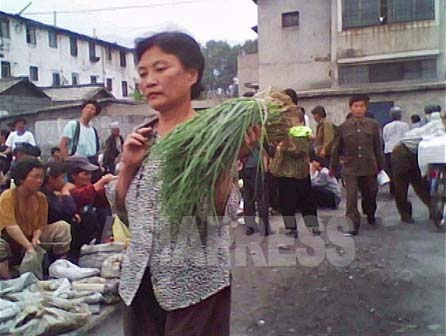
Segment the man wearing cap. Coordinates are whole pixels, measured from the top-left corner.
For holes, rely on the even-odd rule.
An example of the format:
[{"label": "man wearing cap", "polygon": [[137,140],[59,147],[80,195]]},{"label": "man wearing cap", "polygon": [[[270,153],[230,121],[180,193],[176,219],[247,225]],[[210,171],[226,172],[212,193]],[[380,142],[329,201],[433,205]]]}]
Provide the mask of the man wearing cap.
[{"label": "man wearing cap", "polygon": [[107,216],[111,214],[110,206],[105,195],[105,187],[114,177],[111,173],[103,176],[96,182],[92,184],[92,173],[98,169],[98,166],[91,164],[86,157],[74,155],[70,157],[65,161],[69,170],[68,179],[73,184],[70,193],[75,203],[81,218],[81,222],[77,229],[73,234],[73,241],[77,246],[72,245],[72,249],[70,257],[73,261],[77,258],[82,244],[89,243],[92,239],[96,239],[96,242],[100,242],[102,237],[104,227]]},{"label": "man wearing cap", "polygon": [[117,161],[119,157],[122,152],[124,141],[123,137],[120,134],[119,122],[113,122],[110,124],[111,130],[111,135],[107,139],[105,143],[105,147],[103,161],[103,165],[107,172],[115,174],[115,170]]},{"label": "man wearing cap", "polygon": [[394,185],[392,174],[391,158],[391,154],[393,150],[396,145],[404,136],[407,131],[409,131],[410,127],[408,123],[401,121],[402,117],[402,110],[399,106],[395,106],[390,109],[389,113],[392,121],[385,125],[383,129],[384,151],[386,162],[386,171],[390,178],[390,192],[393,196],[395,194]]},{"label": "man wearing cap", "polygon": [[5,144],[8,148],[2,153],[6,155],[12,153],[18,144],[22,143],[26,143],[31,145],[36,146],[35,140],[33,134],[29,131],[26,130],[26,119],[22,118],[18,118],[15,122],[15,131],[11,132],[6,140]]}]

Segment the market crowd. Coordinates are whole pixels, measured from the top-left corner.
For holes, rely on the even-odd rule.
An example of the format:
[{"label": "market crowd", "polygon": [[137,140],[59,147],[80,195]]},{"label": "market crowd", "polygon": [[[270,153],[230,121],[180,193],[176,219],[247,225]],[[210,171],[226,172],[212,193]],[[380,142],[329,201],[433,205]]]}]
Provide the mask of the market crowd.
[{"label": "market crowd", "polygon": [[[228,250],[218,248],[216,267],[197,267],[208,251],[205,245],[211,243],[219,247],[228,245],[227,224],[216,230],[200,230],[206,237],[198,247],[190,248],[186,231],[181,231],[169,241],[162,239],[171,226],[159,203],[162,180],[160,158],[150,151],[151,145],[168,134],[178,126],[196,117],[198,113],[192,107],[191,100],[199,98],[204,67],[204,59],[198,44],[192,37],[180,32],[164,32],[136,41],[135,54],[141,90],[150,106],[158,112],[157,116],[140,126],[124,140],[119,133],[119,123],[110,124],[111,133],[103,146],[91,121],[101,113],[101,106],[95,101],[84,101],[79,119],[68,122],[58,146],[51,149],[51,158],[44,164],[39,158],[42,154],[31,132],[26,130],[26,120],[18,118],[11,133],[2,129],[0,141],[0,174],[2,190],[0,198],[0,278],[11,277],[10,265],[18,265],[26,252],[33,252],[37,246],[44,248],[53,259],[66,258],[76,263],[82,244],[105,242],[110,238],[105,220],[111,215],[111,204],[119,211],[126,210],[132,238],[123,260],[119,289],[121,297],[127,306],[124,319],[125,335],[229,335],[231,276]],[[440,118],[441,106],[426,106],[425,116],[412,116],[412,126],[402,121],[403,110],[396,106],[389,111],[392,121],[382,129],[368,110],[369,96],[355,95],[345,102],[347,119],[337,126],[329,118],[329,107],[315,106],[310,112],[318,126],[314,135],[309,125],[309,119],[294,90],[285,88],[284,93],[293,107],[289,116],[291,126],[285,140],[274,146],[260,146],[255,128],[249,130],[238,156],[238,172],[244,185],[238,186],[225,174],[214,188],[215,207],[220,216],[235,214],[239,207],[239,187],[243,194],[243,211],[246,234],[273,234],[269,222],[271,211],[282,213],[286,234],[299,237],[295,214],[300,211],[307,228],[319,235],[318,209],[337,209],[344,196],[346,200],[346,214],[352,225],[344,234],[358,235],[363,212],[369,224],[376,225],[377,176],[385,170],[390,177],[390,189],[403,222],[413,222],[412,207],[406,196],[410,183],[424,204],[429,205],[428,183],[421,175],[417,160],[418,145],[424,136],[445,128]],[[172,245],[183,264],[177,268],[164,265],[166,249]],[[358,190],[362,194],[361,213],[358,209]]]},{"label": "market crowd", "polygon": [[14,130],[2,130],[0,140],[0,186],[1,190],[0,201],[0,278],[11,278],[10,266],[16,266],[20,264],[26,252],[35,252],[37,245],[47,251],[50,261],[60,258],[65,258],[77,264],[82,244],[105,242],[109,237],[110,232],[104,228],[107,219],[112,213],[109,203],[105,195],[105,187],[114,177],[115,170],[121,153],[124,140],[120,134],[119,123],[113,122],[110,126],[110,135],[101,148],[97,130],[91,125],[91,121],[101,112],[101,105],[92,99],[82,103],[80,118],[66,123],[59,145],[51,148],[50,158],[45,163],[40,159],[42,153],[31,132],[26,129],[26,120],[20,117],[15,120]]}]

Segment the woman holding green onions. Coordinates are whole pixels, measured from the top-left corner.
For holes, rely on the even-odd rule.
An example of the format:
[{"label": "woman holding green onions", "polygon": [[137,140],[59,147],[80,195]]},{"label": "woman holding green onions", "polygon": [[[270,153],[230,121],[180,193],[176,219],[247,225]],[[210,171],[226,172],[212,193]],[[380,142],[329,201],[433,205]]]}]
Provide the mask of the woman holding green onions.
[{"label": "woman holding green onions", "polygon": [[[159,141],[178,126],[195,117],[197,113],[192,108],[191,101],[200,95],[204,61],[198,44],[192,37],[180,32],[164,32],[138,41],[135,50],[141,90],[150,106],[158,112],[158,116],[129,135],[124,145],[121,170],[116,183],[116,208],[126,208],[128,214],[132,239],[123,262],[120,286],[120,294],[127,306],[124,322],[125,335],[195,335],[229,335],[230,293],[229,235],[227,225],[213,225],[206,221],[181,224],[178,231],[172,234],[172,224],[163,211],[160,194],[162,182],[160,177],[161,161],[154,151],[150,152],[151,145]],[[214,200],[218,215],[236,215],[239,198],[228,167],[225,174],[221,175],[215,189]],[[251,129],[245,139],[246,144],[241,149],[242,155],[249,153],[249,146],[258,140],[259,131]]]}]

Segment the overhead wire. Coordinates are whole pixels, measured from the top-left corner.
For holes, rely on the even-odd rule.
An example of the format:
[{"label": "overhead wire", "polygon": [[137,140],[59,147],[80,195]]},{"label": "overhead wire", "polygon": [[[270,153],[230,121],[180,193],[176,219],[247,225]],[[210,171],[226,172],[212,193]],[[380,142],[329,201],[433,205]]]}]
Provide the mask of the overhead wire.
[{"label": "overhead wire", "polygon": [[99,8],[76,10],[58,10],[52,11],[30,12],[25,12],[24,15],[47,15],[52,14],[55,12],[58,14],[66,14],[87,13],[91,13],[105,11],[125,10],[132,9],[150,8],[171,6],[174,5],[193,4],[205,1],[210,1],[208,0],[187,0],[183,1],[159,3],[148,5],[134,5],[114,7],[103,8]]}]

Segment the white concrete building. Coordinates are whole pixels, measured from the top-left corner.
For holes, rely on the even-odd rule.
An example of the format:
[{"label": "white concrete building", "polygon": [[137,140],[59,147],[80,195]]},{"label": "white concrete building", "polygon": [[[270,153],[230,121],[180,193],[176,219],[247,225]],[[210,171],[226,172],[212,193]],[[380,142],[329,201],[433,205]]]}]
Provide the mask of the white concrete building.
[{"label": "white concrete building", "polygon": [[65,29],[45,24],[16,15],[0,12],[0,46],[1,78],[27,76],[38,87],[62,86],[101,83],[118,98],[130,99],[135,87],[136,74],[132,49],[102,40],[73,32]]},{"label": "white concrete building", "polygon": [[[368,93],[371,99],[370,109],[382,124],[387,121],[389,107],[400,104],[405,110],[406,121],[412,113],[422,114],[425,104],[438,104],[446,109],[446,0],[254,0],[258,7],[258,41],[257,74],[252,71],[256,59],[251,55],[239,57],[239,79],[241,83],[258,81],[261,89],[271,86],[282,89],[290,87],[296,90],[300,98],[300,103],[308,111],[318,104],[324,105],[333,120],[340,123],[348,112],[348,96],[354,93]],[[243,57],[250,57],[244,63]]]}]

